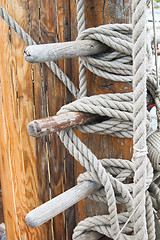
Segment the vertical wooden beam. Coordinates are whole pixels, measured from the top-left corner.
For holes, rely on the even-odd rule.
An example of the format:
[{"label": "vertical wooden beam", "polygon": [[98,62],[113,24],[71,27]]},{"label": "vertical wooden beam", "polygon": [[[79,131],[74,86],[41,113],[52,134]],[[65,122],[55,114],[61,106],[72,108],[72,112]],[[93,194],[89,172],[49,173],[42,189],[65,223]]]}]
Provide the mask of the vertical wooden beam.
[{"label": "vertical wooden beam", "polygon": [[[4,212],[6,227],[7,239],[36,239],[45,238],[46,235],[43,227],[38,228],[34,231],[26,226],[25,219],[26,213],[41,203],[39,196],[40,189],[38,180],[36,150],[36,142],[28,136],[26,129],[27,122],[33,119],[34,115],[34,110],[32,72],[31,65],[25,62],[23,56],[23,50],[26,45],[22,39],[15,34],[0,18],[1,36],[0,45],[2,50],[0,71],[1,81],[0,85],[1,97],[1,103],[0,118],[2,122],[0,127],[2,135],[0,143],[1,147],[1,175],[3,196]],[[7,1],[2,5],[8,13],[28,32],[29,23],[28,18],[28,6],[27,2],[17,1]]]},{"label": "vertical wooden beam", "polygon": [[[42,12],[42,6],[43,2],[39,0],[36,1],[32,0],[28,1],[28,2],[28,12],[30,20],[29,23],[30,28],[29,32],[32,38],[38,43],[43,43],[47,40],[48,32],[49,32],[53,39],[52,30],[48,28],[49,27],[41,24],[42,17],[46,16],[50,19],[49,24],[54,26],[53,22],[54,17],[53,6],[50,0],[46,3],[48,8],[51,12],[50,14],[46,13],[46,8],[44,5],[44,12]],[[34,84],[34,99],[35,107],[34,118],[40,118],[44,117],[48,115],[47,110],[47,95],[46,90],[48,86],[46,82],[48,77],[52,80],[53,76],[50,70],[46,68],[44,72],[43,68],[43,64],[32,64],[32,77]],[[49,176],[50,174],[48,170],[48,157],[47,144],[48,138],[43,137],[42,139],[37,139],[36,144],[36,153],[38,178],[39,186],[39,199],[43,202],[49,200],[50,190],[50,186]],[[53,239],[53,231],[52,222],[50,221],[43,225],[43,227],[46,235],[45,236],[46,239]],[[44,73],[46,71],[49,76],[44,77]],[[51,19],[51,14],[53,17],[52,21]],[[53,23],[51,24],[50,20]]]},{"label": "vertical wooden beam", "polygon": [[[0,58],[0,123],[0,130],[1,134],[0,143],[0,162],[4,208],[5,219],[7,235],[7,239],[22,239],[53,240],[71,239],[73,229],[78,222],[86,217],[96,214],[106,214],[106,205],[86,199],[56,217],[51,221],[36,229],[32,229],[27,226],[24,220],[27,213],[35,207],[66,190],[74,186],[78,175],[83,172],[83,168],[73,159],[66,150],[56,134],[36,140],[29,136],[27,132],[27,125],[31,120],[40,118],[55,115],[62,105],[73,100],[73,97],[59,80],[44,64],[30,64],[25,61],[23,57],[23,51],[26,46],[22,40],[0,19],[0,47],[1,51]],[[62,42],[64,41],[75,40],[77,36],[76,7],[74,0],[29,0],[19,1],[6,0],[2,2],[2,6],[31,36],[36,42],[41,43]],[[107,23],[124,22],[129,22],[131,0],[122,1],[102,0],[98,1],[95,0],[91,1],[85,1],[86,23],[86,27],[92,27]],[[127,158],[131,157],[132,149],[132,140],[115,138],[108,136],[100,136],[89,134],[83,134],[76,132],[80,138],[94,153],[98,158],[109,157],[115,157]],[[126,83],[114,83],[96,76],[87,70],[88,86],[88,95],[103,93],[126,92],[131,90],[131,86]],[[78,88],[78,58],[67,60],[59,60],[58,64],[63,71],[69,76]]]}]

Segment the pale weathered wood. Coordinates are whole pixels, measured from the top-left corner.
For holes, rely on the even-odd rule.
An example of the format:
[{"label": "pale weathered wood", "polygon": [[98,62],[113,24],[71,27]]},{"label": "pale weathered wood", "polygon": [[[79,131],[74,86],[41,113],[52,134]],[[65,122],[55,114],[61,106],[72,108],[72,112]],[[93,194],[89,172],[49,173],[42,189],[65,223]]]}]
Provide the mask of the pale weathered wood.
[{"label": "pale weathered wood", "polygon": [[65,113],[54,116],[32,121],[28,124],[27,129],[29,134],[34,137],[38,137],[55,132],[56,132],[70,128],[71,128],[85,124],[91,122],[98,121],[103,118],[102,117],[98,115],[88,114],[89,113],[75,112],[67,112],[69,113]]},{"label": "pale weathered wood", "polygon": [[87,181],[72,188],[56,197],[49,201],[36,208],[28,213],[25,219],[27,224],[31,227],[33,228],[37,227],[51,219],[72,206],[90,194],[97,190],[101,187],[101,185],[90,181]]},{"label": "pale weathered wood", "polygon": [[80,40],[78,41],[74,41],[58,43],[47,44],[37,45],[27,46],[24,51],[24,57],[28,62],[35,63],[41,62],[54,61],[60,59],[72,58],[74,57],[92,55],[106,52],[108,48],[107,46],[97,41],[93,40]]},{"label": "pale weathered wood", "polygon": [[[27,12],[29,19],[28,23],[30,36],[38,43],[45,43],[55,41],[55,35],[54,20],[56,16],[55,1],[53,0],[46,1],[30,0],[29,1],[25,0],[24,4],[29,7]],[[52,111],[49,109],[54,109],[56,102],[54,102],[54,97],[52,93],[53,83],[54,78],[52,73],[47,67],[42,64],[29,64],[33,70],[27,73],[29,74],[27,75],[32,76],[33,86],[33,97],[34,117],[30,120],[42,118],[48,116],[48,112]],[[36,151],[36,165],[32,159],[28,162],[33,166],[33,170],[37,169],[38,181],[38,187],[36,190],[32,190],[33,195],[35,191],[36,195],[37,194],[40,201],[38,205],[31,205],[32,200],[30,196],[28,201],[30,205],[28,212],[32,209],[41,204],[51,199],[52,191],[50,187],[50,165],[49,160],[50,158],[48,148],[49,143],[48,137],[41,138],[36,140],[36,145],[35,149]],[[41,236],[37,239],[54,239],[54,229],[52,221],[48,221],[45,225],[41,226],[43,229]],[[29,185],[33,184],[34,175],[30,169],[30,164],[28,170],[28,165],[26,162],[26,168],[30,177]],[[54,106],[48,105],[48,98],[48,94],[53,101]],[[29,138],[32,138],[28,135],[27,128],[28,121],[25,125],[26,133]],[[50,112],[53,116],[55,113]],[[32,187],[28,185],[29,188],[32,189]],[[36,229],[32,229],[34,233]],[[23,56],[23,61],[26,62],[24,58]],[[25,83],[27,84],[27,80]],[[48,89],[50,90],[48,93]]]}]

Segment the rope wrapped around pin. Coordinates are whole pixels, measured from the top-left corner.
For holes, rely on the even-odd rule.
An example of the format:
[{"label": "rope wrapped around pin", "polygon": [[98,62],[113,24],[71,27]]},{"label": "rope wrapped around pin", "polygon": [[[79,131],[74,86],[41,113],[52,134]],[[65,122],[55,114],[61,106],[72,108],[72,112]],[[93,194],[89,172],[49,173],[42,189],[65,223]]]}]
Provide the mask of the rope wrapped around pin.
[{"label": "rope wrapped around pin", "polygon": [[[116,215],[115,208],[113,212],[113,205],[110,203],[114,203],[114,207],[118,203],[124,203],[130,206],[133,199],[125,196],[128,191],[131,195],[133,190],[132,185],[122,183],[129,178],[130,178],[135,174],[127,171],[124,175],[123,169],[118,175],[118,171],[116,168],[117,174],[114,171],[113,165],[111,168],[114,176],[108,171],[111,171],[107,169],[104,175],[104,177],[106,173],[111,181],[106,182],[105,189],[109,189],[108,184],[114,188],[115,196],[112,195],[112,201],[109,194],[107,198],[106,192],[103,188],[96,192],[98,193],[91,195],[92,199],[107,202],[110,209],[109,210],[110,216],[98,216],[84,220],[83,222],[79,223],[74,232],[73,239],[81,239],[87,231],[97,231],[106,235],[115,239],[123,239],[127,239],[126,220],[123,222],[118,219],[123,219],[123,213],[121,218],[121,214]],[[72,130],[59,133],[61,139],[65,146],[76,159],[81,162],[82,166],[86,166],[86,170],[88,165],[85,162],[86,156],[90,157],[88,158],[89,162],[91,161],[95,163],[94,157],[91,157],[92,153],[89,154],[88,151],[75,135]],[[151,214],[148,206],[152,206],[152,198],[150,194],[146,191],[146,209],[148,224],[149,224],[148,229],[150,235],[152,235],[154,231],[150,231],[150,225],[153,220],[153,214]],[[94,181],[99,180],[94,172],[89,171],[79,177],[80,181]],[[147,158],[147,169],[146,190],[147,190],[152,181],[153,173],[152,166]],[[137,208],[133,211],[131,211],[129,206],[128,210],[127,227],[131,221],[132,215]],[[66,106],[63,106],[59,113],[65,112],[67,108],[73,111],[72,106],[73,108],[73,103]],[[93,112],[94,106],[94,101],[89,101],[93,104],[91,108],[89,102],[86,104]],[[96,104],[99,115],[102,110],[98,104]],[[138,156],[144,155],[146,151],[138,152]],[[85,99],[88,101],[88,98],[82,98],[79,102],[84,103]],[[119,229],[116,231],[112,224],[115,220],[117,222],[113,225]],[[106,108],[104,101],[98,101],[104,103],[100,106]],[[108,225],[107,220],[112,219],[113,221]],[[121,94],[114,94],[113,98],[117,97]],[[105,169],[105,165],[102,160],[101,164]],[[119,162],[122,161],[118,159],[115,161]],[[81,109],[81,104],[78,104],[80,109]],[[96,172],[98,169],[96,166],[95,168]],[[136,206],[139,207],[141,202]],[[124,113],[120,114],[122,118],[123,114]],[[114,111],[116,108],[114,104]],[[111,114],[112,110],[108,112]],[[93,98],[98,96],[92,96]],[[123,105],[123,111],[125,106]],[[84,105],[82,109],[85,109]],[[131,116],[128,113],[127,116]],[[111,162],[114,162],[113,158]],[[120,109],[122,110],[122,105]],[[106,162],[110,160],[107,159]]]},{"label": "rope wrapped around pin", "polygon": [[[132,138],[133,134],[133,93],[132,92],[128,93],[119,94],[121,93],[113,94],[107,94],[97,95],[89,97],[84,97],[73,102],[63,106],[57,114],[60,114],[70,112],[82,112],[94,114],[97,114],[103,117],[101,122],[94,122],[91,124],[86,124],[82,126],[78,126],[77,129],[83,132],[95,133],[100,134],[108,134],[114,136],[123,138],[127,137],[128,138]],[[147,128],[149,129],[150,123],[149,118],[149,114],[148,116]]]},{"label": "rope wrapped around pin", "polygon": [[[111,201],[115,201],[120,204],[126,204],[128,211],[124,213],[117,214],[120,230],[124,227],[122,234],[127,240],[127,234],[133,232],[133,227],[131,219],[129,219],[133,210],[131,212],[130,210],[132,203],[132,198],[126,193],[128,192],[132,195],[133,187],[133,183],[126,184],[125,182],[131,180],[134,174],[134,163],[127,160],[117,159],[103,159],[99,161],[105,169],[106,173],[109,177],[110,181],[106,182],[105,189],[103,187],[89,196],[92,199],[97,201],[104,202],[110,204]],[[77,240],[82,239],[86,232],[95,231],[99,233],[104,234],[109,237],[113,237],[114,233],[112,228],[109,215],[105,215],[101,216],[96,216],[92,218],[88,218],[78,224],[74,231],[73,238]],[[85,172],[78,177],[78,184],[87,181],[95,181],[100,184],[99,180],[93,172]],[[147,171],[146,190],[150,185],[153,177],[153,173],[150,161],[148,158],[147,163]],[[111,183],[115,193],[115,199],[108,195],[109,198],[106,198],[106,194],[105,190],[110,183]],[[111,210],[110,214],[112,214],[111,219],[114,215]],[[124,225],[129,218],[127,226]],[[80,152],[81,147],[80,145],[79,150]],[[119,239],[118,237],[114,239]],[[71,145],[70,148],[71,150]]]},{"label": "rope wrapped around pin", "polygon": [[[94,114],[98,114],[104,117],[108,116],[108,119],[102,118],[102,122],[82,125],[77,127],[77,129],[83,132],[86,132],[102,134],[109,134],[113,136],[120,137],[125,137],[132,138],[133,134],[133,128],[132,123],[133,119],[132,115],[133,107],[132,103],[133,99],[133,93],[118,94],[106,94],[88,97],[85,97],[62,107],[58,113],[65,113],[71,111],[79,112],[80,111],[89,113]],[[160,170],[160,134],[159,130],[154,132],[149,135],[147,139],[148,153],[149,158],[152,163],[154,169],[158,171]],[[157,94],[160,94],[156,90],[155,70],[151,70],[153,71],[148,75],[147,80],[147,88],[150,93],[152,97],[155,101],[159,102],[159,98]],[[149,119],[147,125],[149,131]],[[160,105],[156,104],[157,108]]]},{"label": "rope wrapped around pin", "polygon": [[84,97],[73,102],[67,105],[63,106],[57,114],[59,114],[67,112],[85,112],[93,114],[98,114],[103,117],[102,122],[89,124],[81,126],[81,128],[79,125],[78,129],[83,131],[84,132],[93,132],[102,134],[106,134],[107,133],[111,135],[116,136],[132,138],[133,133],[132,132],[132,124],[133,120],[132,111],[133,106],[132,105],[132,100],[133,98],[132,93],[128,93],[124,94],[109,94],[97,95],[89,97]]},{"label": "rope wrapped around pin", "polygon": [[[132,24],[108,24],[97,27],[87,29],[81,32],[76,40],[95,40],[104,44],[108,47],[106,53],[97,54],[92,56],[80,57],[85,67],[95,74],[102,77],[115,81],[127,82],[132,81],[133,76],[132,71],[132,47],[133,49],[132,40]],[[152,59],[152,50],[151,48],[152,36],[148,34],[148,43],[146,47],[148,67],[150,70]]]},{"label": "rope wrapped around pin", "polygon": [[[112,177],[119,181],[126,184],[125,185],[125,186],[132,195],[132,191],[133,183],[125,183],[132,179],[134,175],[134,166],[133,162],[123,159],[116,159],[110,158],[112,159],[99,159],[99,160],[108,173],[112,175]],[[101,188],[87,197],[91,198],[93,200],[100,202],[107,202],[105,196],[104,188]],[[118,188],[118,184],[117,186],[115,183],[114,188],[117,204],[126,203],[127,199],[122,197],[123,193],[122,194],[123,189]],[[79,175],[78,179],[77,180],[78,184],[80,184],[85,181],[95,181],[95,178],[92,173],[88,172]],[[149,159],[147,161],[147,178],[146,185],[148,189],[153,177],[153,173]],[[98,179],[97,178],[97,183],[99,183]]]},{"label": "rope wrapped around pin", "polygon": [[88,172],[92,172],[93,174],[93,178],[94,178],[96,182],[97,180],[104,186],[106,199],[108,204],[108,211],[110,216],[111,228],[111,233],[112,231],[114,237],[119,233],[120,229],[120,228],[117,216],[117,212],[116,201],[114,193],[114,186],[118,185],[119,189],[123,188],[122,195],[122,197],[127,199],[126,205],[129,213],[130,212],[131,214],[132,208],[132,199],[131,195],[128,190],[121,182],[114,178],[107,172],[102,164],[96,157],[80,140],[75,134],[72,129],[68,130],[59,132],[59,135],[61,140],[69,151],[82,166],[85,167]]}]

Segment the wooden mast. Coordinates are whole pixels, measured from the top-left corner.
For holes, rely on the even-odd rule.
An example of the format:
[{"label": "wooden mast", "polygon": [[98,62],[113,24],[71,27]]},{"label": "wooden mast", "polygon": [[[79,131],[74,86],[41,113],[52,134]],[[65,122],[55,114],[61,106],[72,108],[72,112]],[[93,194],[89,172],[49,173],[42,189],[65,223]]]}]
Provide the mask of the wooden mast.
[{"label": "wooden mast", "polygon": [[[36,140],[27,134],[27,124],[34,119],[55,115],[62,105],[73,100],[73,97],[59,80],[44,64],[31,64],[25,61],[23,56],[23,52],[26,46],[23,40],[0,19],[0,47],[1,51],[0,58],[0,131],[1,135],[0,140],[0,151],[1,185],[2,185],[4,214],[6,227],[7,239],[27,239],[48,240],[53,239],[57,240],[66,239],[70,240],[72,235],[73,229],[78,222],[86,217],[106,213],[106,205],[95,202],[86,198],[66,211],[45,224],[33,230],[27,226],[24,219],[27,213],[34,208],[75,185],[77,176],[84,170],[69,154],[55,133],[50,136],[40,138]],[[74,0],[61,0],[57,1],[53,0],[31,0],[17,1],[7,0],[2,2],[2,6],[37,43],[43,43],[61,42],[75,40],[77,35],[76,14],[76,6]],[[129,22],[131,15],[130,10],[131,0],[119,1],[106,0],[93,1],[85,1],[86,21],[86,27],[98,26],[103,24]],[[132,151],[132,140],[126,139],[114,138],[106,135],[102,136],[90,134],[82,134],[78,132],[76,133],[86,145],[95,153],[98,158],[109,157],[130,159]],[[88,71],[87,73],[88,83],[88,95],[103,93],[124,92],[131,91],[131,86],[126,83],[115,83],[96,76]],[[78,58],[72,59],[58,60],[58,64],[63,71],[69,76],[78,88]]]}]

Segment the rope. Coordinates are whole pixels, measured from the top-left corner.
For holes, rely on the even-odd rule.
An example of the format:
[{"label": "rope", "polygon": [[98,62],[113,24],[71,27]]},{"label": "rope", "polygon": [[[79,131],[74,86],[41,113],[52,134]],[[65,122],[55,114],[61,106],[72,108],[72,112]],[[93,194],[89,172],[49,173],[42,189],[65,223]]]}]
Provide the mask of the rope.
[{"label": "rope", "polygon": [[155,55],[155,59],[156,73],[157,86],[157,90],[159,88],[158,73],[158,65],[157,50],[157,46],[156,31],[155,21],[154,6],[154,1],[152,0],[151,3],[152,7],[152,11],[153,23],[154,39],[154,45]]},{"label": "rope", "polygon": [[[94,28],[89,28],[84,31],[78,36],[77,40],[85,40],[89,39],[98,41],[108,46],[108,50],[106,53],[99,55],[85,57],[81,57],[85,66],[92,72],[97,75],[114,81],[127,82],[132,81],[133,76],[132,75],[132,50],[133,46],[132,41],[132,25],[128,24],[107,24],[109,25],[104,25]],[[147,58],[148,65],[148,69],[150,69],[152,59],[151,55],[151,43],[152,39],[151,35],[148,39],[146,48],[148,59]]]},{"label": "rope", "polygon": [[[107,45],[110,49],[107,53],[99,56],[81,57],[85,66],[92,72],[99,76],[110,79],[116,81],[121,81],[125,82],[128,81],[132,81],[132,76],[131,78],[132,73],[131,58],[132,51],[131,34],[131,25],[127,25],[123,27],[119,24],[114,24],[117,26],[111,25],[106,25],[95,28],[91,28],[84,31],[78,36],[77,40],[82,40],[87,39],[100,41],[102,43]],[[121,76],[116,75],[121,73]],[[116,60],[118,56],[119,61]]]},{"label": "rope", "polygon": [[[79,95],[80,98],[86,96],[87,94],[87,84],[86,69],[82,60],[79,57],[79,86],[80,90]],[[77,8],[77,22],[78,34],[79,34],[85,30],[85,21],[84,4],[84,0],[76,0]]]},{"label": "rope", "polygon": [[[153,178],[153,171],[151,162],[155,170],[159,171],[159,152],[160,140],[158,131],[149,135],[147,141],[149,158],[147,158],[146,137],[146,129],[149,125],[147,120],[148,116],[146,109],[146,84],[148,89],[156,103],[158,111],[160,112],[160,100],[159,90],[156,86],[155,71],[150,72],[152,57],[151,44],[152,38],[150,35],[145,42],[147,32],[145,18],[145,1],[137,0],[133,1],[133,29],[131,24],[111,24],[100,26],[96,28],[85,29],[84,0],[76,0],[77,8],[77,15],[78,35],[77,40],[92,39],[99,41],[108,46],[108,50],[105,54],[85,57],[81,57],[79,61],[79,85],[80,91],[76,88],[72,82],[54,62],[46,63],[51,69],[68,88],[73,95],[79,99],[61,108],[58,114],[63,112],[72,111],[77,111],[88,112],[94,114],[98,114],[103,117],[101,122],[85,125],[77,128],[83,132],[87,132],[104,134],[108,134],[118,137],[133,137],[133,129],[134,131],[134,149],[133,162],[127,160],[115,159],[98,159],[80,140],[75,134],[73,129],[59,132],[58,134],[61,140],[70,153],[88,171],[78,177],[78,183],[85,181],[92,181],[101,184],[101,188],[96,192],[88,196],[93,200],[105,202],[108,206],[108,215],[91,217],[86,219],[78,224],[74,231],[73,239],[83,238],[83,234],[89,231],[95,231],[114,239],[155,239],[154,209],[158,212],[160,204],[160,193],[159,189],[160,181],[160,172],[155,172]],[[87,87],[86,68],[98,75],[114,81],[123,81],[121,82],[133,81],[134,92],[122,94],[118,93],[112,94],[108,94],[86,97],[87,91]],[[26,32],[0,7],[0,15],[27,44],[36,44]],[[126,212],[117,213],[116,203],[122,204],[126,204]],[[130,182],[134,176],[134,183]]]},{"label": "rope", "polygon": [[152,163],[153,168],[158,171],[160,171],[160,150],[159,146],[160,140],[160,132],[158,131],[152,133],[148,136],[147,141],[148,151],[148,155]]},{"label": "rope", "polygon": [[[146,224],[145,207],[146,203],[145,202],[146,180],[146,157],[147,153],[146,148],[146,90],[146,37],[146,2],[142,0],[134,0],[132,4],[132,8],[133,14],[132,18],[133,30],[133,79],[134,101],[133,108],[134,120],[133,124],[134,134],[133,140],[134,148],[134,153],[135,167],[136,169],[134,178],[133,197],[134,197],[133,204],[133,208],[137,209],[134,215],[134,232],[136,240],[144,240],[148,239],[147,228]],[[141,207],[137,208],[141,201],[142,201]]]},{"label": "rope", "polygon": [[[88,218],[78,224],[74,231],[73,238],[73,239],[77,240],[79,236],[83,237],[83,233],[87,232],[88,231],[96,231],[100,233],[109,237],[109,238],[113,238],[113,236],[110,230],[111,228],[111,224],[109,216],[105,215],[101,215],[103,216],[95,216],[91,218]],[[120,226],[120,229],[122,229],[124,225],[128,218],[128,214],[126,213],[121,213],[123,214],[118,214],[118,218]],[[132,222],[129,222],[127,226],[124,229],[122,233],[123,235],[123,239],[128,239],[128,236],[123,233],[129,233],[132,231],[133,227],[133,226]],[[130,239],[134,239],[134,237],[130,235]]]},{"label": "rope", "polygon": [[[133,208],[136,209],[134,216],[134,234],[136,239],[142,240],[151,239],[155,239],[155,231],[154,218],[152,204],[151,199],[146,189],[146,181],[147,175],[146,166],[147,162],[146,129],[146,74],[146,17],[146,5],[145,1],[139,0],[134,0],[132,5],[133,15],[132,19],[133,29],[133,79],[134,101],[133,108],[134,120],[133,124],[134,134],[133,140],[134,146],[134,153],[135,167],[136,169],[134,178],[133,197]],[[138,207],[141,202],[142,202],[141,207]]]},{"label": "rope", "polygon": [[[26,42],[26,44],[31,45],[36,45],[36,42],[20,27],[17,22],[12,19],[4,9],[0,6],[0,15],[3,20]],[[69,90],[76,98],[79,96],[79,92],[77,88],[75,86],[63,71],[52,61],[51,62],[47,62],[45,63],[52,71],[64,84]]]},{"label": "rope", "polygon": [[76,160],[80,162],[83,167],[85,167],[88,172],[92,172],[93,176],[94,179],[99,181],[104,187],[105,191],[106,200],[108,204],[108,210],[110,215],[110,219],[112,236],[116,237],[120,230],[118,221],[117,212],[116,201],[114,193],[113,186],[115,187],[117,185],[123,195],[127,200],[126,202],[129,213],[132,209],[132,198],[129,192],[125,186],[119,181],[112,177],[109,173],[105,171],[105,169],[102,164],[98,161],[96,157],[79,139],[74,133],[72,129],[71,130],[65,131],[60,132],[59,135],[61,140],[69,151],[75,158]]},{"label": "rope", "polygon": [[[134,165],[131,161],[118,159],[103,159],[99,160],[107,172],[108,172],[115,178],[119,181],[123,183],[128,182],[133,178],[135,169],[134,170]],[[96,192],[95,192],[89,196],[92,200],[106,202],[104,189],[103,186]],[[78,177],[78,183],[81,183],[85,181],[94,181],[99,184],[99,181],[94,179],[91,172],[85,172]],[[122,198],[122,191],[124,191],[117,186],[116,184],[114,190],[116,195],[115,195],[117,203],[125,203],[127,202],[127,198]],[[147,179],[146,184],[147,188],[149,187],[152,180],[153,174],[150,161],[147,158]],[[125,184],[125,186],[132,195],[133,192],[133,183]]]},{"label": "rope", "polygon": [[[79,131],[86,132],[102,134],[109,134],[113,136],[133,138],[133,94],[131,91],[130,93],[120,94],[121,93],[113,94],[103,94],[89,97],[85,97],[81,99],[75,101],[67,105],[63,106],[57,114],[69,112],[84,112],[94,114],[98,114],[101,116],[109,117],[100,123],[88,124],[78,127]],[[149,131],[149,119],[147,124],[147,128]],[[148,112],[147,114],[149,118]]]}]

